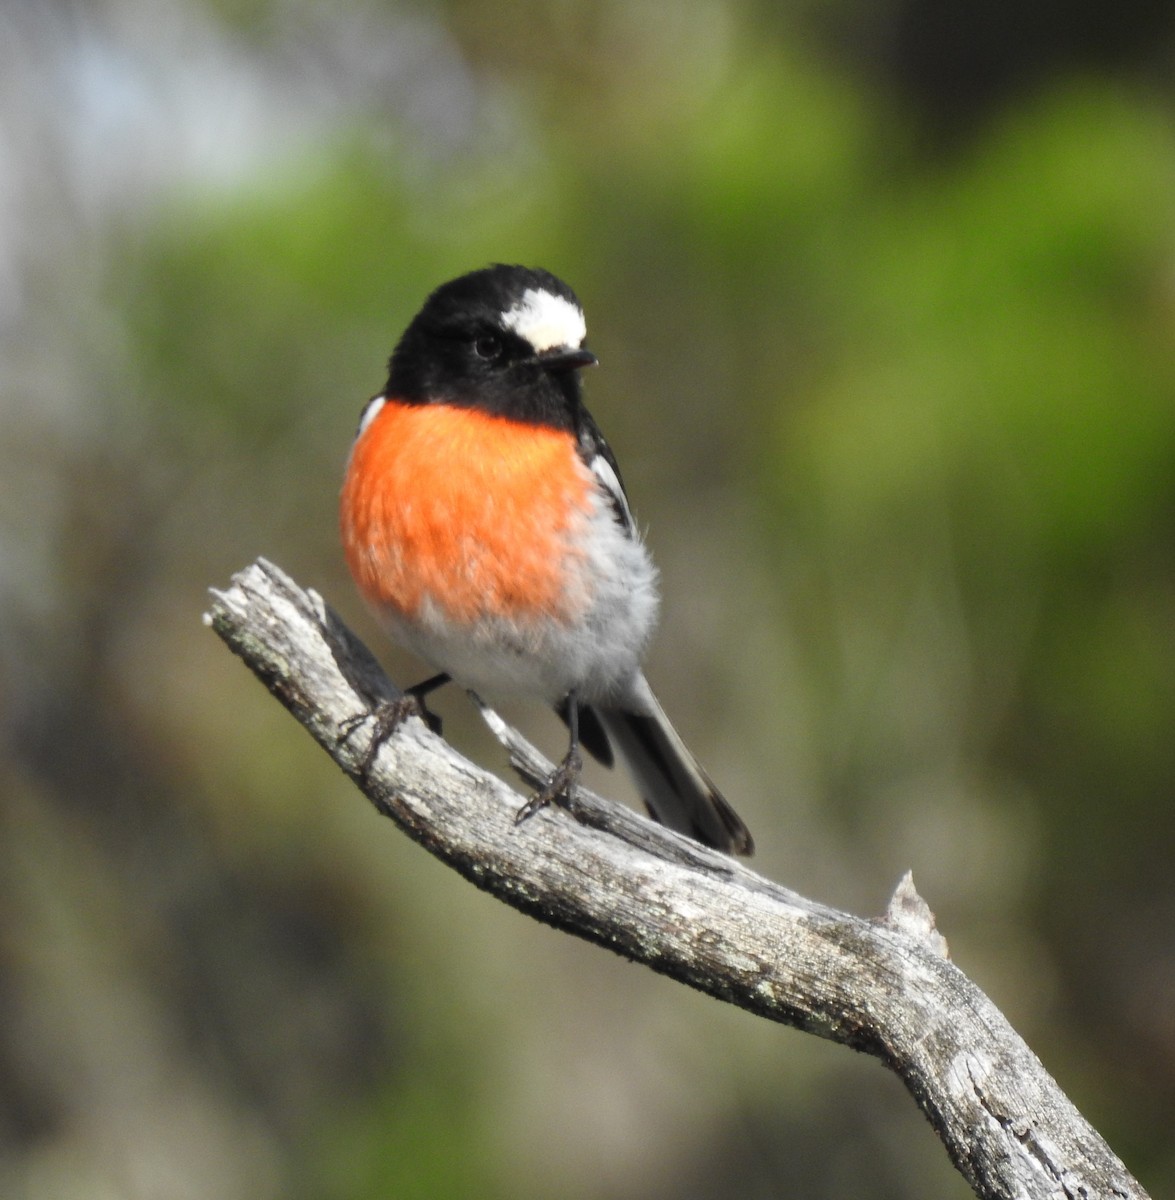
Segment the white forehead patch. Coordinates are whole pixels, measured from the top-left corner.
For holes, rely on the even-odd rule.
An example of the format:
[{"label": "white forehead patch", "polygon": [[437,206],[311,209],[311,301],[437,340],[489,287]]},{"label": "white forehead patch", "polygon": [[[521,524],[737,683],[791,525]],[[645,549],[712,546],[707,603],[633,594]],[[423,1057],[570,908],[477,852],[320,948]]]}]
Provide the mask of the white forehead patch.
[{"label": "white forehead patch", "polygon": [[527,289],[519,302],[502,315],[503,326],[524,338],[540,353],[558,347],[580,348],[586,335],[586,325],[583,313],[576,304],[563,297],[542,289]]}]

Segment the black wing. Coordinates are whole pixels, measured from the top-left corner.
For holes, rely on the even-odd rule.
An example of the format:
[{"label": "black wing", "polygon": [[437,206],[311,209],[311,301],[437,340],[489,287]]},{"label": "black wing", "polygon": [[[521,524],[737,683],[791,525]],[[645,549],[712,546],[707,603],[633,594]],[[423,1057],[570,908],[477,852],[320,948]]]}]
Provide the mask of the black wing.
[{"label": "black wing", "polygon": [[581,458],[593,473],[611,503],[617,522],[629,533],[635,535],[635,524],[614,454],[587,409],[580,406],[577,439],[578,450]]}]

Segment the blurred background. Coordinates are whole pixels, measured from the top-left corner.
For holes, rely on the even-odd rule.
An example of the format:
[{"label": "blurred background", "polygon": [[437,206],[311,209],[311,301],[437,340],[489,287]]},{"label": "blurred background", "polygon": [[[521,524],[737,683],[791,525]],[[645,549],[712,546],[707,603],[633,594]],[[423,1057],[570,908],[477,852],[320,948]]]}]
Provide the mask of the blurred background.
[{"label": "blurred background", "polygon": [[[1175,1194],[1175,20],[1166,3],[686,0],[516,0],[419,4],[354,0],[3,0],[0,4],[0,1193],[15,1200],[366,1200],[377,1197],[963,1197],[969,1194],[910,1098],[878,1062],[733,1010],[536,924],[474,890],[385,823],[201,623],[207,590],[262,554],[326,596],[407,685],[424,669],[384,644],[354,594],[337,547],[335,501],[349,441],[398,333],[435,284],[493,260],[548,266],[577,288],[602,365],[586,382],[664,576],[664,619],[648,671],[668,711],[756,834],[759,870],[824,903],[876,915],[908,867],[962,966],[1001,1007],[1152,1194]],[[499,770],[503,759],[458,695],[438,702],[455,745]],[[557,751],[555,720],[523,711],[526,732]]]}]

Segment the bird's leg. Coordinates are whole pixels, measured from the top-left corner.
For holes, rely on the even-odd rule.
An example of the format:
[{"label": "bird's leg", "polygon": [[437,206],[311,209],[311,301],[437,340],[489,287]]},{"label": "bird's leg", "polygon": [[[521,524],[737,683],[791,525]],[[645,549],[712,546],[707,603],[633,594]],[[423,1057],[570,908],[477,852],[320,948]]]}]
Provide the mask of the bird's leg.
[{"label": "bird's leg", "polygon": [[359,768],[361,776],[367,776],[380,747],[407,718],[414,716],[420,717],[434,734],[440,736],[442,729],[441,719],[427,708],[424,697],[450,681],[448,673],[439,673],[409,688],[399,698],[380,702],[373,710],[350,717],[341,723],[339,742],[346,741],[357,727],[372,717],[374,724],[371,739]]},{"label": "bird's leg", "polygon": [[514,824],[520,824],[543,808],[553,803],[570,809],[573,798],[573,792],[582,771],[582,760],[579,748],[579,713],[576,695],[573,691],[568,694],[566,705],[566,717],[569,730],[569,746],[566,754],[545,785],[524,805],[517,811]]}]

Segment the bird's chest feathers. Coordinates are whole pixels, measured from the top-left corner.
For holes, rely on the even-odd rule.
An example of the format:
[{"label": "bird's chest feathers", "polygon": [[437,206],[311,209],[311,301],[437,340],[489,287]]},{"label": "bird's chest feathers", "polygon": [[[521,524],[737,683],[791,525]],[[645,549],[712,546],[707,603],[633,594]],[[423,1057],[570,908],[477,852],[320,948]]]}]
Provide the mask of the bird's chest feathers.
[{"label": "bird's chest feathers", "polygon": [[440,608],[446,618],[470,622],[484,616],[544,616],[570,620],[589,603],[582,545],[599,504],[589,470],[581,463],[571,435],[453,406],[409,406],[387,401],[361,434],[353,450],[342,497],[342,527],[349,564],[368,600],[412,618],[427,607]]}]

